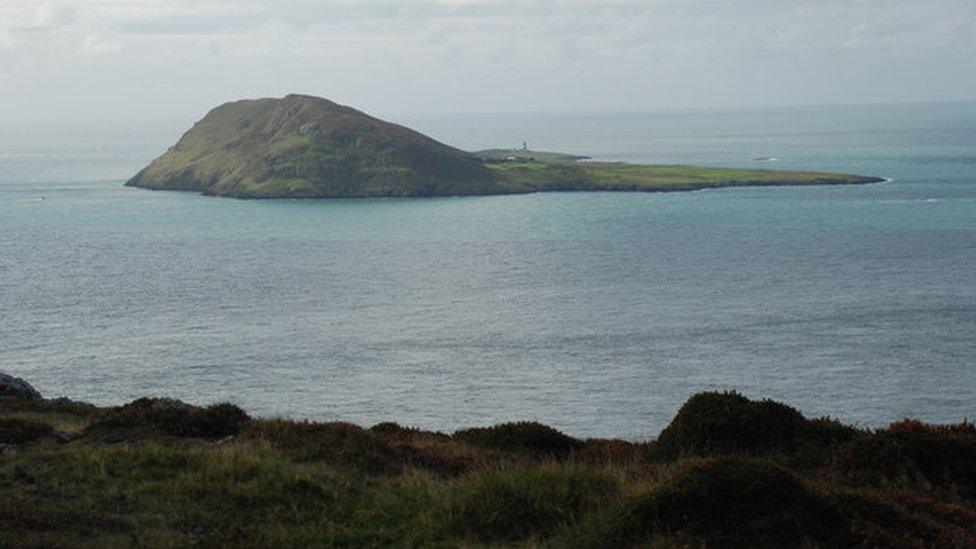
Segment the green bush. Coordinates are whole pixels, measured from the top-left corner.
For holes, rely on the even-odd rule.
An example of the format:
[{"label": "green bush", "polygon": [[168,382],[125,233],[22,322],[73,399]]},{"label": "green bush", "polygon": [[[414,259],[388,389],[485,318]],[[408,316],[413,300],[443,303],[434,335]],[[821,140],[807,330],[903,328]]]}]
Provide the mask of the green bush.
[{"label": "green bush", "polygon": [[864,432],[828,417],[824,417],[806,421],[789,452],[786,457],[791,466],[799,469],[816,470],[828,465],[831,461],[833,451],[840,445],[848,442],[864,434]]},{"label": "green bush", "polygon": [[582,463],[599,464],[620,464],[639,461],[641,456],[646,452],[647,447],[646,443],[636,443],[615,439],[596,439],[592,438],[583,441],[583,448],[576,453],[575,459]]},{"label": "green bush", "polygon": [[53,427],[46,423],[32,420],[17,418],[0,418],[0,443],[13,444],[21,444],[52,435],[54,431]]},{"label": "green bush", "polygon": [[411,437],[428,437],[441,440],[450,440],[450,436],[438,431],[428,431],[413,427],[406,427],[394,422],[382,422],[372,426],[367,430],[380,436],[402,439],[408,439]]},{"label": "green bush", "polygon": [[241,409],[231,404],[224,403],[201,408],[170,399],[150,398],[142,398],[120,407],[111,409],[105,416],[95,421],[85,429],[86,435],[108,440],[129,440],[161,435],[188,438],[218,439],[239,433],[243,425],[250,421],[250,417]]},{"label": "green bush", "polygon": [[976,430],[970,422],[946,426],[932,426],[913,420],[905,420],[853,440],[836,450],[833,466],[849,480],[859,484],[880,485],[935,486],[956,491],[965,498],[976,499]]},{"label": "green bush", "polygon": [[376,424],[369,428],[370,431],[379,434],[384,434],[395,435],[413,432],[416,430],[404,427],[394,422],[382,422],[377,424]]},{"label": "green bush", "polygon": [[535,422],[516,422],[514,423],[504,423],[489,427],[463,429],[454,433],[454,438],[480,447],[519,453],[527,453],[539,457],[547,457],[562,458],[583,447],[582,441],[567,435],[551,427]]},{"label": "green bush", "polygon": [[880,498],[851,490],[835,489],[824,494],[825,501],[843,517],[853,539],[857,540],[859,547],[911,547],[970,546],[973,541],[971,537],[968,544],[945,543],[944,532],[925,520],[911,515],[904,510]]},{"label": "green bush", "polygon": [[90,417],[98,414],[100,410],[94,405],[82,402],[73,401],[66,398],[31,400],[8,397],[0,397],[0,413],[38,413],[67,415],[79,417]]},{"label": "green bush", "polygon": [[267,440],[275,449],[285,452],[297,461],[322,461],[338,465],[351,467],[369,474],[397,474],[403,470],[403,459],[395,448],[381,440],[372,432],[349,423],[337,422],[331,423],[297,422],[282,420],[258,420],[250,423],[242,435],[246,439]]},{"label": "green bush", "polygon": [[694,395],[680,408],[676,416],[651,447],[651,455],[658,459],[670,460],[685,457],[704,457],[738,453],[759,455],[771,452],[787,452],[803,447],[805,454],[812,454],[819,450],[824,450],[834,443],[852,439],[858,431],[827,418],[808,420],[796,409],[772,400],[753,401],[735,392],[706,392]]},{"label": "green bush", "polygon": [[830,545],[844,543],[846,534],[845,521],[824,501],[805,487],[803,483],[789,471],[768,461],[734,456],[709,459],[692,464],[656,489],[638,498],[631,504],[623,530],[614,536],[622,542],[636,542],[654,535],[685,538],[710,546],[759,547],[775,547],[794,546],[811,542]]},{"label": "green bush", "polygon": [[513,541],[531,536],[544,537],[560,526],[575,522],[582,516],[597,509],[619,491],[615,479],[603,472],[581,467],[549,464],[530,468],[477,473],[458,479],[452,486],[447,505],[447,523],[450,531],[458,535],[483,541]]}]

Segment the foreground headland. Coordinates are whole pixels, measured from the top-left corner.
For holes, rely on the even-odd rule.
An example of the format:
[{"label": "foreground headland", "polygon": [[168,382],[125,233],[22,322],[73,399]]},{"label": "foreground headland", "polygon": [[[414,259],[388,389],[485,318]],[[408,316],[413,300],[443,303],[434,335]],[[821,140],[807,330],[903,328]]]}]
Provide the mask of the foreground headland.
[{"label": "foreground headland", "polygon": [[530,151],[491,150],[469,153],[441,143],[408,128],[380,120],[352,108],[320,98],[302,95],[289,95],[283,98],[233,101],[213,109],[169,149],[129,180],[125,185],[150,189],[193,191],[211,195],[245,198],[342,198],[489,195],[557,191],[675,191],[737,186],[862,184],[880,182],[883,178],[833,173],[592,162],[579,162],[579,156]]},{"label": "foreground headland", "polygon": [[448,434],[383,423],[367,428],[340,422],[323,423],[254,418],[230,403],[199,407],[166,398],[141,399],[122,406],[102,408],[65,399],[44,399],[25,382],[0,374],[0,546],[389,546],[452,546],[703,547],[976,547],[976,429],[973,424],[931,425],[907,419],[878,430],[857,429],[827,418],[810,419],[785,404],[720,391],[692,396],[656,439],[638,443],[611,439],[578,439],[541,424],[526,422],[464,429]]}]

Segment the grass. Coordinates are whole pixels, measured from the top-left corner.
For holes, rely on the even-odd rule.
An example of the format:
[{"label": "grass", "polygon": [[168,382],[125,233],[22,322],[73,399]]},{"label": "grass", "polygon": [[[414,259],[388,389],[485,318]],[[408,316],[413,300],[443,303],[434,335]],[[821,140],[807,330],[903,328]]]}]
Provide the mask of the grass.
[{"label": "grass", "polygon": [[906,420],[878,430],[855,429],[827,419],[809,419],[785,404],[752,400],[734,393],[706,393],[692,396],[657,440],[639,443],[607,439],[579,440],[539,423],[525,422],[439,433],[385,423],[366,429],[350,424],[251,418],[232,405],[196,407],[162,399],[143,399],[115,408],[96,408],[76,403],[26,402],[0,398],[0,449],[0,546],[39,547],[117,545],[182,546],[406,546],[753,547],[820,546],[968,547],[976,545],[976,429],[969,423],[939,426]]},{"label": "grass", "polygon": [[574,451],[582,448],[582,442],[551,427],[535,422],[516,422],[496,425],[491,427],[462,429],[454,433],[454,438],[465,441],[480,447],[507,451],[528,453],[541,457],[549,457],[556,458],[565,457]]},{"label": "grass", "polygon": [[808,185],[853,184],[875,182],[881,179],[844,174],[797,171],[759,170],[665,165],[644,165],[615,163],[548,161],[516,161],[512,162],[492,162],[485,164],[515,186],[540,191],[674,191],[737,186]]},{"label": "grass", "polygon": [[324,462],[374,475],[397,474],[403,471],[403,459],[396,449],[372,432],[352,424],[339,422],[327,423],[296,422],[280,420],[260,420],[251,422],[246,428],[242,436],[246,440],[263,441],[282,454],[294,460],[302,462]]},{"label": "grass", "polygon": [[704,543],[711,546],[786,547],[809,543],[828,546],[845,545],[848,541],[843,517],[790,471],[769,461],[732,456],[689,463],[666,480],[629,502],[621,514],[623,518],[617,526],[602,534],[605,539],[613,539],[624,545],[657,535],[672,538],[683,538],[690,543]]},{"label": "grass", "polygon": [[201,408],[164,398],[142,398],[120,407],[110,409],[86,426],[85,433],[88,437],[113,442],[159,437],[197,438],[214,440],[238,434],[244,424],[251,420],[243,410],[233,405],[224,403]]},{"label": "grass", "polygon": [[473,539],[483,542],[513,542],[531,537],[544,538],[602,507],[612,500],[620,490],[620,483],[613,475],[603,470],[573,465],[551,463],[533,467],[478,472],[458,480],[451,485],[444,506],[445,522],[450,532],[464,539]]},{"label": "grass", "polygon": [[54,427],[47,423],[40,421],[15,416],[0,418],[0,444],[21,444],[34,441],[54,434]]}]

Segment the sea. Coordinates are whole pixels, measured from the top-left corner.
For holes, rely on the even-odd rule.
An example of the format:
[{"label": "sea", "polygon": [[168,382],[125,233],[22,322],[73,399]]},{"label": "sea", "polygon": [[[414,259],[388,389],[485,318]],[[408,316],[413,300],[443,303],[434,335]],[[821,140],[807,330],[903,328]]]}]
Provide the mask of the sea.
[{"label": "sea", "polygon": [[741,188],[661,193],[558,193],[462,198],[251,201],[125,188],[123,182],[178,139],[200,112],[181,120],[4,121],[0,126],[0,370],[25,378],[44,394],[114,406],[142,396],[170,396],[194,403],[232,402],[259,416],[375,424],[382,421],[441,431],[514,420],[542,421],[576,437],[654,438],[691,394],[724,390],[786,402],[811,417],[826,415],[870,429],[907,417],[942,423],[976,418],[976,103],[964,103],[601,113],[546,113],[384,116],[463,149],[518,147],[574,153],[608,161],[836,171],[886,177],[886,183],[857,186]]}]

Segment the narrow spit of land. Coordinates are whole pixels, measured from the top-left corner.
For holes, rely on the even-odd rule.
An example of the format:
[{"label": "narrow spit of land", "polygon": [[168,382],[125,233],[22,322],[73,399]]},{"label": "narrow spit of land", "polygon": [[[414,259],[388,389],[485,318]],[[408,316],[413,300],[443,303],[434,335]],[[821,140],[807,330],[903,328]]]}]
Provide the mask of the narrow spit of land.
[{"label": "narrow spit of land", "polygon": [[906,419],[879,430],[857,429],[827,418],[809,419],[793,408],[770,400],[755,401],[734,393],[703,393],[691,397],[657,439],[639,443],[612,439],[578,439],[536,422],[509,423],[440,434],[388,423],[365,428],[346,423],[256,419],[230,403],[199,407],[167,399],[141,399],[119,407],[102,408],[63,399],[47,400],[31,392],[0,397],[0,546],[27,546],[404,546],[775,547],[793,546],[976,547],[976,429],[972,424],[932,425]]},{"label": "narrow spit of land", "polygon": [[881,178],[822,172],[744,169],[674,165],[650,165],[609,162],[580,161],[582,157],[549,152],[488,150],[474,153],[503,178],[528,192],[567,191],[613,191],[658,192],[683,191],[725,187],[767,186],[842,185],[876,183],[885,181]]}]

